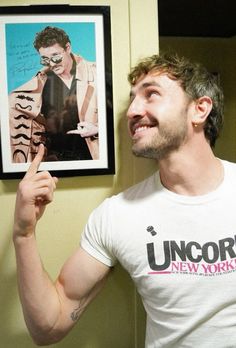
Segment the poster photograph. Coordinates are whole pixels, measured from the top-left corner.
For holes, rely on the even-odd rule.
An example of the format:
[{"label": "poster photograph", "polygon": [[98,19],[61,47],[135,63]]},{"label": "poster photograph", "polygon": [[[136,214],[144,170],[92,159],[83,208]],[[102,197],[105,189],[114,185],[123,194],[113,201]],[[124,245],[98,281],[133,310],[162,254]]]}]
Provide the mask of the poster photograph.
[{"label": "poster photograph", "polygon": [[1,85],[0,106],[1,153],[0,164],[0,179],[22,178],[38,151],[39,144],[43,143],[45,147],[44,157],[39,170],[47,170],[58,176],[97,175],[111,174],[115,173],[114,156],[114,149],[112,87],[111,39],[110,32],[110,10],[108,6],[32,5],[33,6],[0,7],[0,56],[1,61],[0,74]]}]

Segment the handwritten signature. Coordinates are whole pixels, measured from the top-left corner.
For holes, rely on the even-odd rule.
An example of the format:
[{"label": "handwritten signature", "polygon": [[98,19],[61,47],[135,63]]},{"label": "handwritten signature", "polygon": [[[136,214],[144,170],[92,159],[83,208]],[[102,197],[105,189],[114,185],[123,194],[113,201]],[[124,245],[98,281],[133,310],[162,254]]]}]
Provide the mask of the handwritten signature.
[{"label": "handwritten signature", "polygon": [[27,60],[29,61],[25,62],[21,62],[16,64],[11,65],[9,69],[9,75],[10,73],[11,77],[15,77],[17,75],[21,74],[25,75],[29,72],[33,71],[37,71],[38,67],[38,63],[32,60],[32,61]]}]

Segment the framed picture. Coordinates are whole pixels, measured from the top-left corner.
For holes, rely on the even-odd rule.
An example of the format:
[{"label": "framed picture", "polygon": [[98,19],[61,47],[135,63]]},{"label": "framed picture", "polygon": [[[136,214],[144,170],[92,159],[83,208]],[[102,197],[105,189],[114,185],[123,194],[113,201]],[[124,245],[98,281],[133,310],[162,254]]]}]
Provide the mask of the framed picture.
[{"label": "framed picture", "polygon": [[110,13],[110,6],[41,5],[0,7],[0,59],[1,63],[0,72],[1,91],[0,98],[0,132],[1,140],[0,179],[22,178],[36,154],[40,143],[44,143],[45,151],[44,158],[40,165],[39,170],[47,170],[58,176],[102,175],[115,173],[113,117],[112,76]]}]

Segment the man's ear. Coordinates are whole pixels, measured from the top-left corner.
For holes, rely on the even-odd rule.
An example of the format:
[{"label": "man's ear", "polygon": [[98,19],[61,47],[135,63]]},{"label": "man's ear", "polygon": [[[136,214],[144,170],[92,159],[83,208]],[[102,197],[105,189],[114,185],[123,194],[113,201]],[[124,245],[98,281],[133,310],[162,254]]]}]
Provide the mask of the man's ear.
[{"label": "man's ear", "polygon": [[70,53],[71,51],[71,44],[68,42],[65,47],[65,50]]},{"label": "man's ear", "polygon": [[195,101],[195,110],[194,114],[192,118],[192,123],[195,127],[198,126],[203,125],[205,122],[212,109],[212,104],[213,106],[212,100],[210,97],[206,96],[203,96],[201,97]]}]

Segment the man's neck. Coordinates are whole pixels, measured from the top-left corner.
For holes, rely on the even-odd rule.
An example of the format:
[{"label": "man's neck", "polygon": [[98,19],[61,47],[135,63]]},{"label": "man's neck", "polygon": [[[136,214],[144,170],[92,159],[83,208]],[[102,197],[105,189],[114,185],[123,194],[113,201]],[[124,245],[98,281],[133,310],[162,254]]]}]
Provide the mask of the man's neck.
[{"label": "man's neck", "polygon": [[210,147],[209,146],[204,149],[202,149],[198,152],[187,154],[180,151],[170,155],[167,159],[162,160],[159,162],[160,174],[162,184],[169,190],[178,194],[192,196],[199,195],[203,195],[215,190],[223,180],[224,176],[224,170],[221,161],[215,157]]},{"label": "man's neck", "polygon": [[73,76],[71,75],[65,76],[67,77],[62,77],[62,75],[59,76],[61,79],[69,89],[71,88],[72,80],[73,80]]},{"label": "man's neck", "polygon": [[71,85],[71,83],[73,76],[71,72],[72,70],[73,64],[73,60],[71,55],[70,61],[67,67],[62,74],[58,75],[65,84],[67,84]]}]

